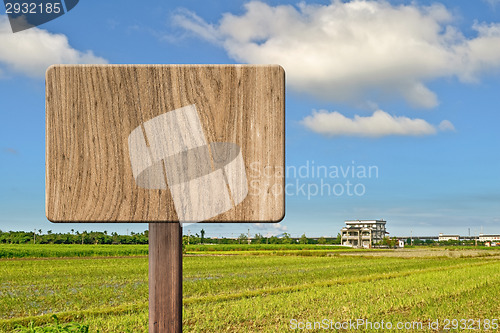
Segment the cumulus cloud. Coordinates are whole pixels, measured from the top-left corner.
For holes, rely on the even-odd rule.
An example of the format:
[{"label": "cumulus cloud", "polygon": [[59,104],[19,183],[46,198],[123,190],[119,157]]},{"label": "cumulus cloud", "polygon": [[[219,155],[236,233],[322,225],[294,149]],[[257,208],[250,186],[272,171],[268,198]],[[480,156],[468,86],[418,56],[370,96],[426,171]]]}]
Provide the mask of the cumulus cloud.
[{"label": "cumulus cloud", "polygon": [[[354,118],[349,118],[336,111],[330,112],[323,110],[315,111],[310,115],[304,118],[301,122],[305,127],[314,132],[327,136],[350,136],[373,137],[379,137],[392,135],[405,136],[420,136],[436,134],[437,128],[422,119],[413,119],[402,116],[393,116],[381,110],[377,110],[370,116],[363,116],[355,115]],[[453,124],[447,120],[443,120],[439,126],[439,130],[454,130]]]},{"label": "cumulus cloud", "polygon": [[254,223],[254,226],[259,230],[260,230],[265,233],[264,236],[267,237],[274,236],[282,233],[287,231],[289,229],[284,224],[280,223],[271,223],[273,224],[265,223]]},{"label": "cumulus cloud", "polygon": [[106,63],[105,59],[94,55],[92,51],[81,52],[71,47],[66,36],[62,34],[54,34],[42,29],[37,28],[33,28],[17,33],[12,33],[7,16],[0,14],[0,71],[21,73],[28,76],[35,77],[43,77],[47,68],[53,64],[70,64],[93,63]]},{"label": "cumulus cloud", "polygon": [[279,63],[285,68],[288,82],[293,89],[311,94],[329,101],[356,102],[390,97],[403,98],[410,104],[417,107],[430,108],[438,105],[438,97],[425,84],[432,80],[445,77],[455,77],[464,82],[476,82],[483,73],[500,68],[500,24],[474,24],[475,36],[467,39],[453,24],[454,18],[451,12],[442,5],[420,6],[413,2],[407,5],[393,5],[384,1],[353,0],[348,2],[334,1],[327,5],[301,3],[296,6],[286,5],[273,6],[257,1],[248,2],[245,6],[245,12],[240,15],[227,13],[215,24],[208,23],[194,13],[186,11],[179,11],[173,20],[177,25],[204,39],[222,46],[234,60],[249,63]]}]

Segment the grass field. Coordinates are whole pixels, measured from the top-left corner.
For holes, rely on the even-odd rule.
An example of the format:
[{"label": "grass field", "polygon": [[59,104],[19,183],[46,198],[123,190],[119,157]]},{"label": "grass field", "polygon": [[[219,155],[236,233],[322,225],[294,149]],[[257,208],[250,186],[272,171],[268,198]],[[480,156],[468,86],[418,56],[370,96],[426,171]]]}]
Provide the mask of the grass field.
[{"label": "grass field", "polygon": [[[347,251],[342,248],[306,247],[301,250],[286,247],[269,249],[254,248],[247,252],[227,248],[220,252],[213,248],[206,251],[190,249],[184,259],[184,332],[263,332],[291,331],[291,322],[312,322],[327,319],[337,322],[361,318],[374,322],[422,322],[424,326],[437,319],[499,319],[500,312],[500,249],[420,249],[380,251]],[[56,314],[60,323],[88,326],[90,332],[147,332],[147,268],[147,257],[141,256],[148,247],[132,245],[101,248],[90,245],[61,247],[73,249],[73,253],[48,245],[45,253],[43,248],[33,247],[33,253],[39,253],[39,258],[29,258],[33,255],[11,255],[15,253],[31,252],[29,246],[10,246],[0,246],[0,257],[14,259],[0,259],[0,332],[13,332],[17,324],[25,328],[31,323],[36,327],[55,327],[52,315]],[[398,331],[429,331],[415,329]],[[364,329],[342,331],[370,331]]]},{"label": "grass field", "polygon": [[0,258],[42,258],[65,257],[81,257],[104,256],[131,256],[140,255],[147,256],[148,252],[148,245],[94,245],[54,244],[0,244]]}]

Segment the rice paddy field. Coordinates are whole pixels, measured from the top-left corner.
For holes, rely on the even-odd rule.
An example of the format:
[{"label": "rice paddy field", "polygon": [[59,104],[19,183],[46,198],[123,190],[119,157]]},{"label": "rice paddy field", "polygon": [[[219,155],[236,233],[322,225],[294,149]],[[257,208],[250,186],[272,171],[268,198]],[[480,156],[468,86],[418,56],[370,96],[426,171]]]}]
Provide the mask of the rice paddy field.
[{"label": "rice paddy field", "polygon": [[[185,332],[290,332],[297,331],[386,332],[449,332],[500,332],[496,325],[500,316],[500,248],[425,248],[390,250],[353,250],[325,246],[228,248],[209,246],[188,248],[184,258],[184,299],[183,324]],[[0,245],[0,332],[148,332],[148,272],[147,245],[106,245]]]}]

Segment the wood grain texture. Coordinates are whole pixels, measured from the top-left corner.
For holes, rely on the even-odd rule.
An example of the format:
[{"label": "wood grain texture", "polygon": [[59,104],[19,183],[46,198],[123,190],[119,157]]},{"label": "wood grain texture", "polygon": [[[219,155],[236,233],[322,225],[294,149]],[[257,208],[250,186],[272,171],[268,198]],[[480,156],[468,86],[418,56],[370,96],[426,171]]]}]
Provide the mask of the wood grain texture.
[{"label": "wood grain texture", "polygon": [[149,333],[177,333],[182,332],[182,228],[179,223],[149,223]]},{"label": "wood grain texture", "polygon": [[[215,222],[278,222],[284,217],[284,71],[280,66],[272,65],[59,65],[49,68],[46,77],[46,215],[52,222],[149,222],[178,221],[170,188],[147,189],[137,186],[133,173],[127,139],[130,133],[142,124],[164,113],[195,104],[207,143],[228,142],[237,144],[241,149],[248,180],[248,195],[235,207],[209,220]],[[230,174],[233,183],[239,180]]]}]

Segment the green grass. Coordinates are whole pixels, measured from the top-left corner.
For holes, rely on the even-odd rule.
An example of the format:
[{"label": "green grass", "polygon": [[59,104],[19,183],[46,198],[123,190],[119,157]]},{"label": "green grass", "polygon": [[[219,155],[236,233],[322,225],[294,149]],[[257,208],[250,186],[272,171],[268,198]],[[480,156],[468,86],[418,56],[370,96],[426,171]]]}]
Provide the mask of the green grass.
[{"label": "green grass", "polygon": [[130,256],[141,255],[146,256],[148,253],[148,245],[90,245],[56,244],[0,244],[0,258],[39,258],[62,257],[79,257],[102,256]]},{"label": "green grass", "polygon": [[328,251],[337,250],[352,250],[351,248],[347,248],[342,246],[327,244],[329,245],[301,244],[226,244],[214,245],[204,244],[202,245],[187,245],[186,248],[187,251],[193,251],[197,252],[204,251],[216,252],[223,251],[264,251],[281,250],[279,251],[288,250],[330,250]]},{"label": "green grass", "polygon": [[89,327],[86,325],[74,322],[61,324],[57,316],[52,314],[52,318],[54,319],[54,323],[45,325],[41,327],[35,325],[32,320],[27,326],[17,325],[13,332],[20,333],[55,333],[85,333],[89,332]]},{"label": "green grass", "polygon": [[[78,245],[56,244],[0,244],[0,258],[42,258],[65,257],[117,256],[123,256],[148,255],[148,245]],[[219,253],[242,252],[253,255],[260,254],[266,254],[267,251],[274,251],[279,253],[292,255],[298,251],[312,251],[309,253],[326,253],[334,251],[366,251],[331,245],[312,245],[290,244],[286,245],[272,244],[230,244],[226,245],[186,245],[184,250],[188,253]]]},{"label": "green grass", "polygon": [[[427,322],[431,319],[457,318],[494,319],[500,315],[500,250],[488,251],[487,256],[480,250],[474,249],[474,256],[460,255],[456,257],[428,256],[420,251],[415,257],[398,257],[394,251],[382,252],[383,256],[369,257],[362,252],[347,256],[342,253],[329,256],[284,256],[276,249],[263,251],[257,255],[197,255],[184,257],[184,330],[188,332],[265,332],[288,331],[291,318],[303,321],[318,321],[322,319],[341,320],[364,318],[372,320],[403,321],[413,320]],[[73,327],[88,328],[90,332],[147,332],[147,296],[147,257],[131,257],[116,258],[57,258],[41,260],[18,259],[0,260],[0,331],[11,332],[18,325],[47,330],[69,323]],[[59,323],[54,323],[53,314],[57,314]]]}]

